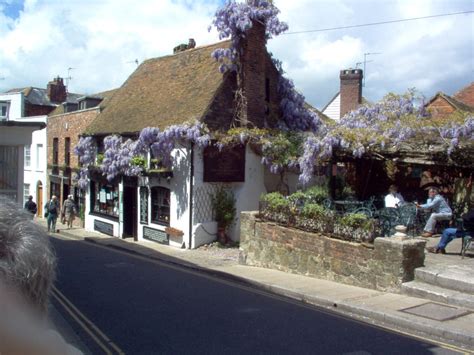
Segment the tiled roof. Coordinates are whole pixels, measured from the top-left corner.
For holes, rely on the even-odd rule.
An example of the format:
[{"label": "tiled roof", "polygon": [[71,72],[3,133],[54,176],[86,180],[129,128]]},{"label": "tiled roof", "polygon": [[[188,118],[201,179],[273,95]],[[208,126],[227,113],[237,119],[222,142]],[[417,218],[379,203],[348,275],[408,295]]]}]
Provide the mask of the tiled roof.
[{"label": "tiled roof", "polygon": [[[33,87],[26,87],[22,88],[11,89],[6,92],[8,93],[23,92],[25,99],[25,101],[33,105],[47,106],[51,106],[53,107],[58,105],[55,103],[51,102],[46,89]],[[68,93],[66,102],[77,102],[77,99],[84,95],[72,93]]]},{"label": "tiled roof", "polygon": [[428,106],[439,97],[443,98],[445,100],[457,110],[463,111],[466,112],[474,112],[474,107],[470,106],[467,105],[448,95],[443,93],[444,92],[439,92],[425,105]]},{"label": "tiled roof", "polygon": [[[77,104],[77,100],[81,98],[88,97],[92,98],[103,99],[99,106],[101,107],[101,108],[106,106],[107,100],[119,89],[112,89],[114,90],[110,90],[91,95],[82,95],[74,94],[78,96],[75,102],[72,102]],[[59,104],[48,116],[53,116],[65,113],[63,104]]]},{"label": "tiled roof", "polygon": [[224,81],[224,77],[218,70],[218,65],[211,56],[214,49],[229,46],[229,42],[225,41],[210,45],[184,51],[176,54],[148,60],[142,63],[115,94],[104,105],[104,109],[86,130],[86,134],[136,133],[148,126],[158,127],[163,129],[171,125],[196,120],[200,120],[204,117],[218,90]]}]

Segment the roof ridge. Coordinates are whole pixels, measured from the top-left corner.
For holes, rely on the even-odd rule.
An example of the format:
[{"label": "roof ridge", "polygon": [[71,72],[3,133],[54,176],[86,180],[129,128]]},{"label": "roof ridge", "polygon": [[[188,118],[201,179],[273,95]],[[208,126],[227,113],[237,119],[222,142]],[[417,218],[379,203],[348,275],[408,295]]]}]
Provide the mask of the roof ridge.
[{"label": "roof ridge", "polygon": [[159,60],[163,59],[177,56],[192,52],[195,52],[199,50],[204,50],[210,47],[215,46],[218,44],[223,43],[229,42],[232,40],[223,40],[225,41],[221,41],[210,44],[200,46],[175,53],[167,54],[159,57],[155,57],[149,58],[143,61],[142,63]]}]

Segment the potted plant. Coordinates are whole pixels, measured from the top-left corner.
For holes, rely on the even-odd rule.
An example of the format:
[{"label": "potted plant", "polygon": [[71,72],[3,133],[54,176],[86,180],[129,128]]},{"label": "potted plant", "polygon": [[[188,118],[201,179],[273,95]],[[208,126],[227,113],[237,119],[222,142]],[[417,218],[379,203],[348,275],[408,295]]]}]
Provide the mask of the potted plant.
[{"label": "potted plant", "polygon": [[212,210],[213,208],[214,217],[217,223],[218,229],[218,233],[217,235],[219,243],[226,244],[229,239],[227,235],[227,231],[230,226],[234,223],[236,214],[235,201],[236,203],[233,193],[230,191],[228,191],[222,186],[217,189],[217,191],[211,196]]}]

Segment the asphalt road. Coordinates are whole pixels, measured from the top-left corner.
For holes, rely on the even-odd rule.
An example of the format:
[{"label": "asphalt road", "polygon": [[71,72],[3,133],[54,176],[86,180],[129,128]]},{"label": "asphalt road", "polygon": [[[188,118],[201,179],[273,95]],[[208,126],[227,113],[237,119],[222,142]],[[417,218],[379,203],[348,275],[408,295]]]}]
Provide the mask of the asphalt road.
[{"label": "asphalt road", "polygon": [[123,352],[127,354],[434,354],[446,354],[454,352],[420,340],[404,336],[289,300],[260,292],[245,286],[139,257],[85,242],[52,238],[58,258],[58,274],[52,303],[92,354]]}]

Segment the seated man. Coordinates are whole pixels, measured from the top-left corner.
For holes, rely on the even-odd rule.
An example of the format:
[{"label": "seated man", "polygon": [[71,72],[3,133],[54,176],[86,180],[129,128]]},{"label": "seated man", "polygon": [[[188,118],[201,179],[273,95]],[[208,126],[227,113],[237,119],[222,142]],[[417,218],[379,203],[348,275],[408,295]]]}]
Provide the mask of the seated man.
[{"label": "seated man", "polygon": [[50,329],[45,321],[47,313],[48,298],[54,278],[55,273],[56,259],[45,231],[31,220],[30,213],[21,209],[12,201],[0,196],[0,354],[79,354],[78,350],[68,345],[57,332]]},{"label": "seated man", "polygon": [[404,199],[400,193],[398,193],[398,189],[397,186],[392,184],[389,188],[389,194],[385,196],[385,207],[393,208],[397,208],[402,204],[404,203]]},{"label": "seated man", "polygon": [[445,199],[439,194],[439,190],[435,187],[431,187],[429,190],[429,197],[426,204],[421,205],[417,204],[417,208],[427,210],[431,210],[431,214],[424,228],[422,236],[427,238],[431,237],[434,233],[436,224],[438,221],[447,220],[449,221],[452,217],[452,211]]},{"label": "seated man", "polygon": [[474,208],[473,208],[462,216],[463,224],[463,229],[453,228],[446,228],[443,232],[442,236],[436,248],[434,247],[428,247],[427,250],[432,253],[439,253],[446,254],[446,247],[453,239],[463,237],[468,234],[473,235],[474,233]]}]

